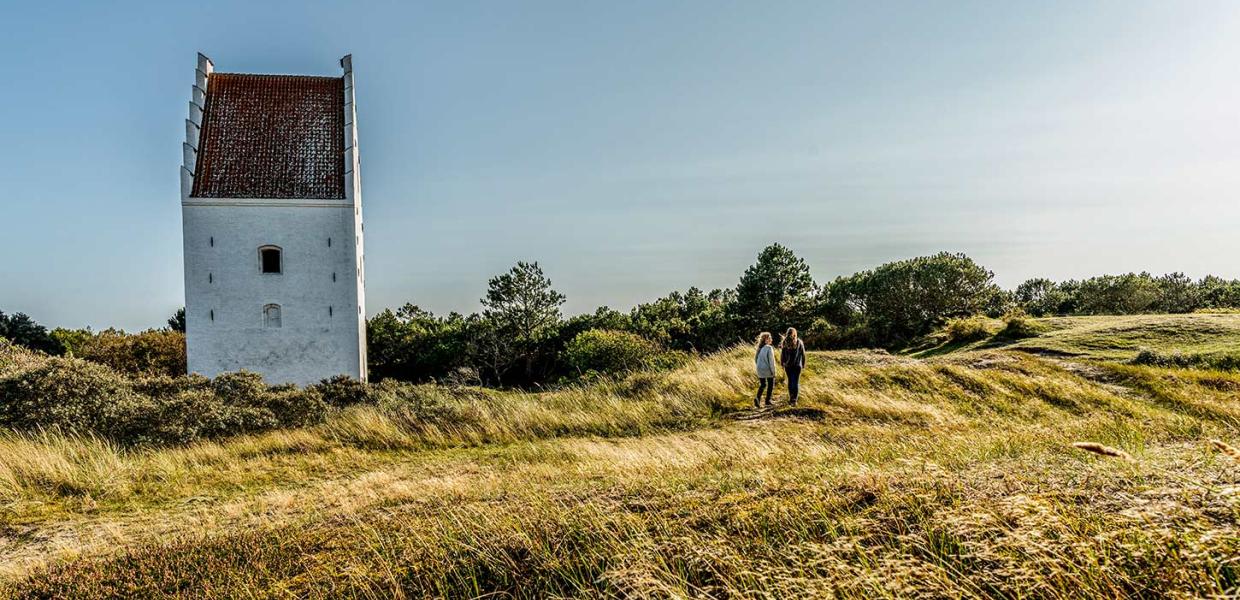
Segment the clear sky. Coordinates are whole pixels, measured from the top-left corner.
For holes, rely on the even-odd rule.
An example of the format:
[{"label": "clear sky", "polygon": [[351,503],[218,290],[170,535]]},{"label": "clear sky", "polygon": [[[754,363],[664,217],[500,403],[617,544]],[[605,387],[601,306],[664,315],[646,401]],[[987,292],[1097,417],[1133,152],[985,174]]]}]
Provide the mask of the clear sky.
[{"label": "clear sky", "polygon": [[521,260],[538,260],[577,313],[605,304],[622,310],[675,289],[730,287],[763,246],[780,240],[808,260],[819,282],[891,260],[944,250],[964,251],[992,270],[1007,288],[1031,276],[1062,278],[1135,270],[1240,276],[1240,10],[1238,2],[856,2],[390,2],[0,2],[0,194],[0,311],[24,311],[48,326],[158,327],[183,300],[178,170],[196,51],[207,53],[221,71],[337,75],[339,56],[353,52],[357,83],[370,313],[409,301],[439,312],[476,310],[487,279]]}]

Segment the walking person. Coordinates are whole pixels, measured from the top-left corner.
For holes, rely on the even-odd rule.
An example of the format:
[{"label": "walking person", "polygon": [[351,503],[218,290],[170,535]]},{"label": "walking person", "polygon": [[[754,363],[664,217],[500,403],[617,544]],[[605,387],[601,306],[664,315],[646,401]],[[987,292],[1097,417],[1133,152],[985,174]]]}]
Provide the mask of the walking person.
[{"label": "walking person", "polygon": [[760,382],[757,394],[754,401],[755,408],[761,407],[760,401],[765,390],[765,404],[768,408],[772,405],[771,400],[776,372],[774,353],[772,343],[772,335],[768,332],[762,332],[757,338],[757,350],[755,358],[756,372]]},{"label": "walking person", "polygon": [[796,405],[799,394],[799,378],[805,363],[805,350],[803,342],[799,338],[796,329],[790,327],[781,340],[781,351],[780,362],[786,373],[789,395],[789,405]]}]

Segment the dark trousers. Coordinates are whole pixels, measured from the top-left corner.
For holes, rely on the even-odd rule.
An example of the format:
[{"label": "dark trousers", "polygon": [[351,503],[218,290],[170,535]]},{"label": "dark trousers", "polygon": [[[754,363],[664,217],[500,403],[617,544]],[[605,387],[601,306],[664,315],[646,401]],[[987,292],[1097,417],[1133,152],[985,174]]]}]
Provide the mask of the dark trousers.
[{"label": "dark trousers", "polygon": [[788,367],[784,370],[786,372],[790,403],[794,403],[797,401],[799,393],[799,379],[802,369],[799,367]]},{"label": "dark trousers", "polygon": [[755,406],[759,406],[764,390],[766,395],[766,404],[771,405],[771,398],[774,386],[774,377],[770,378],[759,378],[760,382],[760,385],[754,402]]}]

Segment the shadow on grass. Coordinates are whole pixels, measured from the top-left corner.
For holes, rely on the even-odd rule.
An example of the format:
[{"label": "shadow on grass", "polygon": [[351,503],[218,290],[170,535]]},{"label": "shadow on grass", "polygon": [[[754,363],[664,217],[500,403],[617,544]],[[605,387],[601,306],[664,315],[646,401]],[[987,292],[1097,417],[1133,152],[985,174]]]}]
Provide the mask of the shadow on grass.
[{"label": "shadow on grass", "polygon": [[949,341],[936,345],[927,345],[911,347],[899,352],[913,358],[922,359],[935,357],[968,350],[986,350],[1006,348],[1027,338],[1012,338],[995,335],[981,340],[963,341]]},{"label": "shadow on grass", "polygon": [[829,413],[822,409],[809,406],[790,406],[784,402],[771,407],[753,408],[735,412],[731,415],[733,419],[740,421],[752,421],[787,418],[796,418],[817,421],[824,421],[828,419]]}]

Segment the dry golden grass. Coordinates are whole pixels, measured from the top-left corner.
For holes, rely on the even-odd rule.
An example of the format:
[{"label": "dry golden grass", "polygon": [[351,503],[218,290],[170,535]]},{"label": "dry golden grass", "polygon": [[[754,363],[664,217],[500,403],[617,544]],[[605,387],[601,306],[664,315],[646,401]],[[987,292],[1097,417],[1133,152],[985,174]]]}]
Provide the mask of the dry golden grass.
[{"label": "dry golden grass", "polygon": [[[424,388],[432,413],[373,406],[349,410],[321,426],[163,450],[125,451],[98,440],[47,434],[0,439],[0,593],[18,597],[680,597],[1193,597],[1234,595],[1240,582],[1240,471],[1208,459],[1207,440],[1236,439],[1240,375],[1124,366],[1081,365],[1008,352],[965,353],[924,361],[867,352],[813,353],[798,407],[750,413],[750,355],[747,349],[696,363],[673,373],[540,394]],[[1095,460],[1071,444],[1090,439],[1092,448],[1130,460]]]}]

